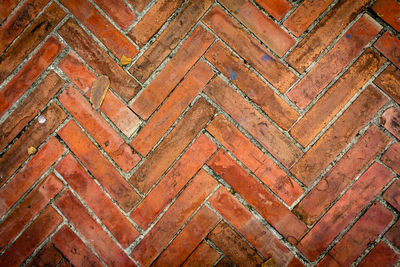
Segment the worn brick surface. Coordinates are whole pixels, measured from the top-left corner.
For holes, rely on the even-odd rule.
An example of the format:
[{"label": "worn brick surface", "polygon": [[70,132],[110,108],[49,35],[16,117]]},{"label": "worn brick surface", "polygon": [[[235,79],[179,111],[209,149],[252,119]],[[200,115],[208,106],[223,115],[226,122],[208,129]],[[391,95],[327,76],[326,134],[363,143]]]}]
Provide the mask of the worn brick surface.
[{"label": "worn brick surface", "polygon": [[[400,4],[398,0],[128,0],[2,0],[0,4],[0,266],[323,266],[398,266],[400,262],[400,89]],[[99,109],[93,108],[90,98],[96,79],[104,75],[110,79],[110,86]]]}]

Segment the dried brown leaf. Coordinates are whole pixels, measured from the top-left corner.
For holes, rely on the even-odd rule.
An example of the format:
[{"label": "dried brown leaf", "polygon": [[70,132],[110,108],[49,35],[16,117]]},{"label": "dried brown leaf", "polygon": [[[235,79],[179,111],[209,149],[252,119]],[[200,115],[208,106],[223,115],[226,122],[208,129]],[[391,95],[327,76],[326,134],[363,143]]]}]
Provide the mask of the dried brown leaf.
[{"label": "dried brown leaf", "polygon": [[91,101],[94,108],[96,109],[100,108],[101,105],[104,99],[108,89],[110,85],[110,81],[108,77],[104,75],[97,77],[95,81],[93,83],[91,89],[90,101]]},{"label": "dried brown leaf", "polygon": [[123,66],[130,64],[132,62],[132,58],[127,57],[123,55],[120,60],[120,64]]}]

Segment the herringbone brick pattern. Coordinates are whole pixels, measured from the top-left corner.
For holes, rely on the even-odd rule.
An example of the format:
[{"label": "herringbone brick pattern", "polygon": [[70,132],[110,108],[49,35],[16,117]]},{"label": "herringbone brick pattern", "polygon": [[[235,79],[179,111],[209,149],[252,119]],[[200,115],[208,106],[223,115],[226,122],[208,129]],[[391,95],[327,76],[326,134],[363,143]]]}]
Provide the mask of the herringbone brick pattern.
[{"label": "herringbone brick pattern", "polygon": [[[0,266],[273,266],[398,266],[400,261],[400,2],[396,0],[72,0],[0,0]],[[92,84],[100,74],[108,77],[111,84],[99,109],[94,108],[90,100]]]}]

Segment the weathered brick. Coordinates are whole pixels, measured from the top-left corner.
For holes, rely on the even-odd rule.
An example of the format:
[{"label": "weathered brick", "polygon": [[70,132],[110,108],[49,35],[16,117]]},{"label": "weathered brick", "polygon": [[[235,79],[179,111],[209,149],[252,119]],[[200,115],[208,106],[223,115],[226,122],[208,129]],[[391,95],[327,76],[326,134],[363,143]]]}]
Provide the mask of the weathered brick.
[{"label": "weathered brick", "polygon": [[123,30],[125,30],[134,22],[136,18],[136,14],[128,8],[128,7],[124,2],[123,0],[94,0],[94,1],[107,15],[111,17],[114,22]]},{"label": "weathered brick", "polygon": [[283,18],[286,14],[292,7],[292,5],[289,1],[285,0],[254,0],[263,8],[276,19],[279,20]]},{"label": "weathered brick", "polygon": [[376,245],[366,257],[362,260],[358,266],[362,267],[375,266],[379,266],[386,267],[395,266],[396,262],[398,261],[399,257],[387,244],[382,241]]},{"label": "weathered brick", "polygon": [[365,46],[378,34],[382,27],[368,15],[364,15],[348,30],[334,46],[313,68],[299,83],[294,86],[288,94],[288,96],[298,107],[303,108],[307,107],[310,103],[331,81],[336,76],[341,72],[343,68],[351,62],[354,57],[358,55]]},{"label": "weathered brick", "polygon": [[400,3],[395,0],[377,0],[372,7],[372,8],[377,14],[380,17],[398,31],[400,31]]},{"label": "weathered brick", "polygon": [[128,2],[139,12],[141,12],[148,6],[151,1],[152,0],[127,0],[127,2]]},{"label": "weathered brick", "polygon": [[364,126],[387,101],[387,100],[384,96],[371,86],[368,86],[363,92],[338,119],[321,137],[294,166],[291,171],[298,179],[308,186],[312,183],[315,179],[344,148],[355,136],[360,129]]},{"label": "weathered brick", "polygon": [[400,248],[400,234],[399,236],[400,230],[400,220],[398,220],[389,230],[386,234],[385,236],[395,247]]},{"label": "weathered brick", "polygon": [[400,40],[394,36],[391,32],[387,31],[382,35],[374,45],[377,49],[395,65],[399,68],[400,68]]},{"label": "weathered brick", "polygon": [[194,250],[194,251],[188,258],[182,266],[187,267],[192,266],[190,267],[195,267],[212,266],[219,259],[220,255],[219,253],[204,241]]},{"label": "weathered brick", "polygon": [[62,256],[58,250],[49,242],[47,242],[40,250],[29,262],[27,266],[31,267],[36,266],[57,266],[58,263],[62,260]]},{"label": "weathered brick", "polygon": [[2,21],[8,17],[8,16],[12,11],[18,4],[21,0],[4,0],[0,2],[0,22],[4,22]]},{"label": "weathered brick", "polygon": [[398,174],[400,174],[400,144],[396,143],[394,143],[385,153],[382,157],[382,162],[389,167]]},{"label": "weathered brick", "polygon": [[392,98],[398,103],[400,104],[400,93],[398,89],[399,87],[400,89],[400,73],[394,66],[390,65],[374,80],[374,84],[375,84]]},{"label": "weathered brick", "polygon": [[397,138],[400,139],[400,110],[394,107],[391,107],[384,112],[381,118],[381,125],[384,127]]},{"label": "weathered brick", "polygon": [[219,260],[217,264],[216,264],[212,266],[219,267],[234,267],[234,266],[231,262],[227,257],[224,257],[220,260]]},{"label": "weathered brick", "polygon": [[400,181],[398,180],[396,180],[386,191],[383,196],[386,201],[387,201],[394,207],[399,211],[400,211]]}]

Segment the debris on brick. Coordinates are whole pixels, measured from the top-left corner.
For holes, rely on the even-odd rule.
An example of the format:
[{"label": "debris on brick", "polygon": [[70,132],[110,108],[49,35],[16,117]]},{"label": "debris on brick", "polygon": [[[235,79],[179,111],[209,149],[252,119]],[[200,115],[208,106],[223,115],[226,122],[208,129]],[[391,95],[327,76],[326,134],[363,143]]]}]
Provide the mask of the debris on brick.
[{"label": "debris on brick", "polygon": [[132,62],[132,58],[128,57],[127,57],[124,55],[123,55],[120,60],[120,64],[123,66],[128,65]]},{"label": "debris on brick", "polygon": [[35,147],[31,146],[30,147],[29,146],[27,150],[29,155],[35,154],[37,151],[37,149]]},{"label": "debris on brick", "polygon": [[100,108],[101,105],[104,99],[110,85],[110,81],[108,77],[104,75],[100,75],[102,76],[97,77],[93,83],[91,87],[91,91],[90,100],[94,108],[96,109]]}]

